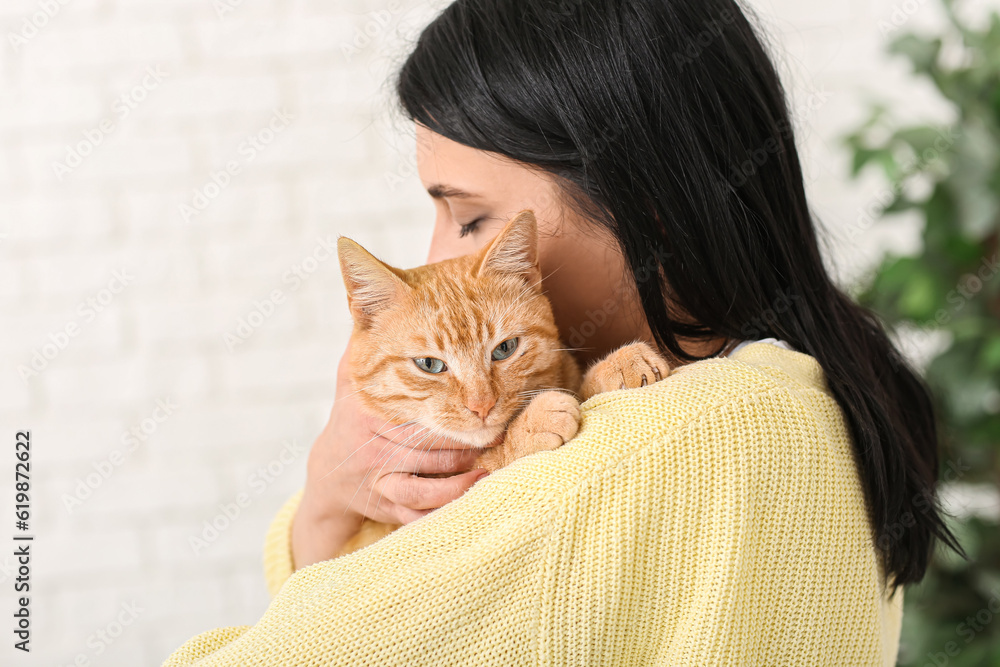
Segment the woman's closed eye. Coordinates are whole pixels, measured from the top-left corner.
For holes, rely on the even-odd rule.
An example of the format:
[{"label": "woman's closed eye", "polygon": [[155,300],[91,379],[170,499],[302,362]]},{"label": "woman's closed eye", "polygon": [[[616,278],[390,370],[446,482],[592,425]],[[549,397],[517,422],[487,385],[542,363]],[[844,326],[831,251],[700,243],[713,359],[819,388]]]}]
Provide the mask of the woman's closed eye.
[{"label": "woman's closed eye", "polygon": [[475,232],[479,226],[485,219],[485,217],[479,217],[470,222],[466,223],[460,225],[459,237],[463,238]]}]

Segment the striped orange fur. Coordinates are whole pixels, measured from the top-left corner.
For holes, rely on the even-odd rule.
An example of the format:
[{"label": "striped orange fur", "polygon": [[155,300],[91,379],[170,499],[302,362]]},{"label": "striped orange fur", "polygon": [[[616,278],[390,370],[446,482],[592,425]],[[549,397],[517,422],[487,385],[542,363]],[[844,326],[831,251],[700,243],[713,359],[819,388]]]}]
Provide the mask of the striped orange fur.
[{"label": "striped orange fur", "polygon": [[[415,423],[427,429],[427,439],[443,435],[483,450],[475,466],[494,470],[533,452],[557,448],[576,434],[580,417],[577,393],[584,384],[588,395],[633,384],[616,359],[632,365],[635,359],[660,358],[647,345],[628,346],[595,366],[596,371],[583,378],[579,366],[561,342],[549,301],[542,292],[538,255],[538,231],[535,216],[529,209],[516,215],[490,244],[477,253],[408,270],[397,269],[380,261],[355,242],[341,237],[338,250],[354,324],[351,349],[354,388],[365,409],[391,423]],[[352,553],[399,527],[365,519],[359,531],[337,555]],[[643,382],[667,375],[670,369],[663,363],[643,372]],[[516,348],[508,358],[494,359],[498,347],[516,339]],[[419,449],[424,442],[408,443]],[[506,432],[501,443],[490,447]],[[635,349],[645,351],[636,358]]]}]

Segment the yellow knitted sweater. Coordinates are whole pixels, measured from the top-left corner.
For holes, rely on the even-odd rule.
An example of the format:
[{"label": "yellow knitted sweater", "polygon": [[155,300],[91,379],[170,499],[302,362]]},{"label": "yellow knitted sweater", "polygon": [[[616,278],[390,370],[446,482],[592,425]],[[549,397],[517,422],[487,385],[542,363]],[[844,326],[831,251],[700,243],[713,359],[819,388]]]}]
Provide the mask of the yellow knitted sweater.
[{"label": "yellow knitted sweater", "polygon": [[301,492],[288,501],[271,525],[264,550],[265,572],[274,600],[257,625],[213,630],[192,638],[166,660],[165,667],[269,665],[444,667],[498,665],[663,666],[887,666],[895,663],[901,619],[902,593],[886,598],[843,415],[826,389],[822,369],[812,357],[757,342],[729,357],[689,364],[653,386],[598,395],[585,404],[580,434],[558,450],[530,455],[478,482],[465,495],[363,550],[291,573],[290,526]]}]

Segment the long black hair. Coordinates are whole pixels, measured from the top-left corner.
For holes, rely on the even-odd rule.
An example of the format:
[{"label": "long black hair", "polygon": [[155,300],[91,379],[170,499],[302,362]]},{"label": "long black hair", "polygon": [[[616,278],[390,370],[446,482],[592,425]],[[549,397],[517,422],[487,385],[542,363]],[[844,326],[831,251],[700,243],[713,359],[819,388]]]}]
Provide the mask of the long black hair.
[{"label": "long black hair", "polygon": [[[647,321],[661,348],[680,359],[693,360],[678,341],[777,337],[817,359],[849,426],[876,546],[892,588],[921,580],[927,568],[935,538],[962,552],[943,519],[934,491],[938,473],[938,432],[931,398],[924,384],[891,343],[877,317],[853,302],[834,285],[823,263],[807,201],[784,89],[760,39],[736,0],[456,0],[425,29],[399,72],[395,88],[407,117],[458,143],[505,156],[554,174],[571,204],[613,233],[629,265]],[[652,247],[662,280],[647,280]]]}]

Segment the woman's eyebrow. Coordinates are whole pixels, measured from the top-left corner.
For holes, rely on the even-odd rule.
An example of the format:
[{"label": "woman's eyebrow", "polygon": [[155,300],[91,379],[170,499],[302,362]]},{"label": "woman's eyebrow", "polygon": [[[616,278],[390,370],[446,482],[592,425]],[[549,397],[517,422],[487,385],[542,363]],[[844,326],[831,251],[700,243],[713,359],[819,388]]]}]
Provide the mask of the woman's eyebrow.
[{"label": "woman's eyebrow", "polygon": [[435,199],[452,198],[474,198],[476,195],[460,189],[440,184],[436,184],[427,188],[427,191],[431,197]]}]

